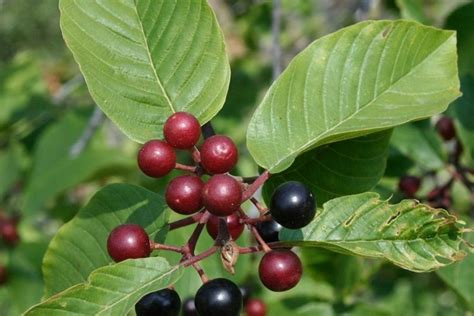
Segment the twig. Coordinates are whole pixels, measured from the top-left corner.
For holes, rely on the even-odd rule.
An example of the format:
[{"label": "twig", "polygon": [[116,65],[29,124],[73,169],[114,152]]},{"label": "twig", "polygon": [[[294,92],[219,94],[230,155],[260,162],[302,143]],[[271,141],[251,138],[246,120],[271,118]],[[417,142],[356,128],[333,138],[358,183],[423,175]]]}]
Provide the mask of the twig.
[{"label": "twig", "polygon": [[181,262],[180,264],[185,267],[186,267],[202,260],[203,259],[208,257],[215,253],[215,252],[220,248],[216,246],[212,246],[212,247],[205,251],[195,256]]},{"label": "twig", "polygon": [[184,171],[192,173],[196,173],[197,168],[195,166],[191,166],[178,163],[175,164],[175,169],[178,170]]},{"label": "twig", "polygon": [[79,139],[72,145],[69,154],[70,157],[73,158],[77,157],[85,148],[89,143],[94,134],[104,120],[105,116],[98,106],[96,106],[91,116],[87,125]]},{"label": "twig", "polygon": [[[254,236],[257,241],[261,246],[264,252],[268,252],[272,250],[271,249],[263,239],[260,235],[255,226],[251,224],[247,223],[246,224],[247,228],[249,229]],[[238,211],[241,218],[244,219],[248,220],[249,218],[243,211],[241,208]]]},{"label": "twig", "polygon": [[280,41],[281,17],[281,0],[273,0],[272,11],[272,71],[273,69],[272,75],[272,79],[275,80],[280,74],[282,70],[281,64],[281,55],[282,57]]},{"label": "twig", "polygon": [[170,245],[167,245],[158,243],[154,243],[151,245],[151,249],[154,250],[163,250],[172,251],[180,253],[183,253],[183,251],[181,247],[174,246]]},{"label": "twig", "polygon": [[242,195],[242,202],[246,201],[247,200],[252,197],[259,188],[267,181],[270,176],[270,174],[268,171],[264,171],[253,183],[249,185]]},{"label": "twig", "polygon": [[268,208],[262,205],[255,197],[251,197],[250,200],[254,205],[257,209],[262,216],[268,212]]},{"label": "twig", "polygon": [[202,212],[191,216],[178,220],[174,222],[169,223],[169,229],[170,231],[175,229],[190,225],[195,223],[199,221],[203,214]]},{"label": "twig", "polygon": [[62,85],[58,91],[53,95],[52,100],[52,101],[54,105],[58,105],[62,103],[76,88],[83,84],[84,80],[84,78],[81,74],[77,74],[71,79]]}]

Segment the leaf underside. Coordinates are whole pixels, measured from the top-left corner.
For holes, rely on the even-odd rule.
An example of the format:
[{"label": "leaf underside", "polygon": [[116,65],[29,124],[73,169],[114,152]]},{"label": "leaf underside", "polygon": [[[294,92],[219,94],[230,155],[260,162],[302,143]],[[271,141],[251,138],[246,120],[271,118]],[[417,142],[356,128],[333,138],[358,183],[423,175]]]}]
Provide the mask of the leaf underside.
[{"label": "leaf underside", "polygon": [[454,32],[441,30],[406,21],[366,21],[346,28],[317,40],[297,56],[283,73],[274,83],[252,117],[247,134],[247,145],[251,154],[259,165],[273,173],[278,173],[289,167],[298,155],[314,147],[367,134],[399,125],[409,121],[425,118],[445,110],[448,104],[460,95],[457,73],[456,38]]},{"label": "leaf underside", "polygon": [[222,33],[213,12],[205,0],[106,0],[100,1],[60,0],[61,28],[66,43],[72,52],[85,78],[92,97],[105,113],[133,140],[143,142],[162,136],[162,124],[174,111],[186,111],[192,113],[203,123],[207,122],[221,109],[227,93],[230,76],[230,69]]},{"label": "leaf underside", "polygon": [[391,205],[386,201],[380,200],[378,193],[369,192],[365,193],[337,198],[325,203],[312,222],[301,230],[284,229],[280,234],[280,240],[289,242],[293,245],[311,247],[323,247],[331,250],[349,254],[386,259],[402,268],[416,272],[425,272],[437,269],[462,259],[467,254],[461,248],[463,241],[461,232],[456,218],[444,210],[431,208],[414,200],[404,200],[397,204]]}]

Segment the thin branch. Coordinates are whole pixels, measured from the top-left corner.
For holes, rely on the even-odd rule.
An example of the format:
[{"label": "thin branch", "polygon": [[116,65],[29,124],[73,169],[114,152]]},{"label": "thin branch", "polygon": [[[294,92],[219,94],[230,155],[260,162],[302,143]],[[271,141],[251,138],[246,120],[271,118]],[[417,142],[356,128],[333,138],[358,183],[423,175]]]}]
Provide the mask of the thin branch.
[{"label": "thin branch", "polygon": [[184,171],[192,173],[196,173],[197,167],[193,166],[186,165],[178,163],[175,164],[175,169],[178,170]]},{"label": "thin branch", "polygon": [[199,221],[203,214],[202,212],[201,212],[185,218],[169,223],[169,229],[170,231],[175,229],[187,226],[195,223]]},{"label": "thin branch", "polygon": [[54,105],[58,105],[62,103],[73,91],[83,84],[84,80],[84,77],[80,73],[76,75],[71,79],[62,85],[58,91],[53,95],[52,100],[52,101]]},{"label": "thin branch", "polygon": [[87,125],[79,139],[72,145],[69,152],[69,157],[73,158],[77,157],[85,148],[89,143],[91,139],[104,120],[105,116],[98,106],[96,106],[91,116]]},{"label": "thin branch", "polygon": [[272,11],[272,71],[272,77],[274,81],[280,74],[282,70],[282,64],[281,59],[282,55],[280,41],[281,19],[282,14],[281,5],[281,0],[273,0]]},{"label": "thin branch", "polygon": [[270,176],[270,173],[266,170],[251,184],[249,185],[242,195],[242,202],[246,201],[247,200],[252,197],[259,188],[267,181]]},{"label": "thin branch", "polygon": [[167,245],[158,243],[155,243],[151,244],[151,249],[154,250],[163,250],[172,251],[180,253],[183,253],[183,251],[181,247],[174,246],[170,245]]}]

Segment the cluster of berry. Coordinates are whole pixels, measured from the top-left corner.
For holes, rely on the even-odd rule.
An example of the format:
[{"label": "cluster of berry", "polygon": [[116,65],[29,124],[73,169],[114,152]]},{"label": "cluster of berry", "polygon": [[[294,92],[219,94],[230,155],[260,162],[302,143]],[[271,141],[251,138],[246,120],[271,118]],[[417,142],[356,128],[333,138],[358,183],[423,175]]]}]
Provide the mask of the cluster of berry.
[{"label": "cluster of berry", "polygon": [[[198,261],[215,252],[216,247],[221,250],[221,258],[227,271],[234,273],[234,266],[239,254],[261,251],[265,252],[260,262],[258,271],[260,279],[267,288],[274,291],[285,291],[294,287],[300,280],[302,273],[302,264],[297,255],[289,249],[278,243],[278,234],[282,226],[291,229],[302,228],[312,221],[316,212],[316,204],[314,196],[306,186],[299,182],[289,181],[279,186],[272,195],[269,209],[265,208],[252,196],[268,177],[259,177],[249,184],[242,178],[233,176],[228,173],[238,162],[238,150],[231,138],[221,135],[208,135],[198,150],[196,145],[201,135],[201,128],[197,119],[190,114],[183,112],[176,112],[165,122],[163,132],[165,140],[151,140],[144,144],[138,155],[138,165],[145,174],[152,177],[163,177],[174,169],[183,170],[191,173],[176,177],[169,182],[165,194],[166,203],[175,212],[189,217],[170,224],[170,230],[194,223],[199,223],[189,242],[182,248],[158,244],[151,241],[143,228],[135,224],[126,224],[118,226],[110,233],[107,243],[108,254],[117,262],[127,259],[148,257],[153,249],[173,250],[183,254],[182,264],[186,266],[191,265],[198,271],[204,283],[197,292],[193,301],[199,315],[239,315],[242,308],[243,298],[238,286],[231,281],[223,278],[208,280],[203,271],[198,265]],[[144,296],[136,306],[137,315],[178,315],[182,304],[177,293],[171,289],[164,289]],[[215,241],[215,245],[203,255],[194,256],[194,247],[204,224],[209,234]],[[260,245],[252,247],[241,248],[234,242],[241,235],[246,225]],[[190,150],[197,166],[186,166],[176,162],[176,149]],[[260,217],[250,219],[241,208],[241,204],[248,199],[253,202],[260,212]]]}]

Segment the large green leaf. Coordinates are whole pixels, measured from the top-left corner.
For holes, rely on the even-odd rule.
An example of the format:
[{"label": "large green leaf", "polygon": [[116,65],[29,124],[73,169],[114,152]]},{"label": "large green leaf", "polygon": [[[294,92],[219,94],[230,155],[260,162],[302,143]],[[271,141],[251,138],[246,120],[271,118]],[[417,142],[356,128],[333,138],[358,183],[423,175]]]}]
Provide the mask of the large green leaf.
[{"label": "large green leaf", "polygon": [[441,30],[406,21],[368,21],[351,26],[317,40],[296,57],[281,76],[274,83],[252,117],[247,134],[247,144],[250,152],[258,164],[274,173],[282,171],[289,167],[296,157],[303,152],[320,145],[351,138],[399,125],[412,120],[428,117],[445,109],[450,102],[460,95],[456,61],[456,38],[454,32]]},{"label": "large green leaf", "polygon": [[127,260],[114,265],[105,266],[94,271],[85,283],[74,286],[29,309],[24,315],[63,315],[69,313],[76,315],[125,315],[141,297],[148,293],[165,287],[175,282],[181,275],[182,269],[179,265],[171,266],[164,258],[154,257],[156,258],[135,259]]},{"label": "large green leaf", "polygon": [[305,183],[316,195],[318,204],[321,204],[336,197],[364,192],[373,188],[384,174],[391,131],[387,130],[369,135],[330,144],[310,151],[297,158],[290,168],[281,173],[273,175],[265,184],[263,188],[263,194],[267,202],[277,186],[286,181],[295,180]]},{"label": "large green leaf", "polygon": [[112,0],[100,1],[60,0],[62,33],[68,46],[71,50],[83,73],[92,96],[101,108],[130,138],[142,142],[162,136],[162,125],[169,115],[176,111],[186,111],[195,114],[202,123],[208,121],[221,109],[228,89],[230,70],[222,34],[215,17],[206,0]]},{"label": "large green leaf", "polygon": [[293,245],[322,247],[348,254],[384,258],[405,269],[417,272],[431,271],[461,259],[467,254],[461,249],[462,237],[455,217],[444,210],[431,208],[414,200],[404,200],[398,204],[392,205],[380,199],[378,194],[371,192],[337,198],[325,203],[322,209],[310,224],[299,230],[282,230],[280,234],[280,240],[288,241]]},{"label": "large green leaf", "polygon": [[2,199],[5,194],[9,192],[17,181],[19,181],[22,175],[22,172],[28,164],[28,157],[25,150],[21,144],[12,141],[9,145],[5,150],[0,151],[0,199]]},{"label": "large green leaf", "polygon": [[86,148],[77,156],[71,156],[70,149],[81,136],[87,124],[87,117],[71,113],[50,127],[41,135],[35,149],[33,159],[33,168],[26,186],[22,210],[26,212],[34,212],[42,208],[48,202],[64,191],[84,181],[105,170],[114,170],[135,167],[136,162],[121,151],[108,147],[102,134],[96,133]]},{"label": "large green leaf", "polygon": [[163,242],[166,236],[168,215],[163,197],[140,187],[124,184],[112,184],[99,191],[84,208],[79,211],[75,218],[63,226],[51,241],[43,261],[43,271],[45,282],[45,295],[48,297],[72,286],[85,281],[91,272],[100,267],[109,264],[112,260],[107,253],[106,244],[108,236],[114,227],[124,223],[139,223],[156,242]]}]

